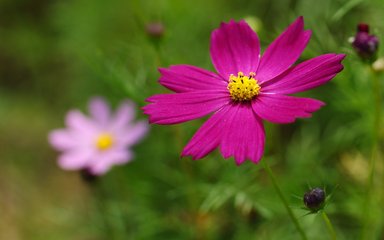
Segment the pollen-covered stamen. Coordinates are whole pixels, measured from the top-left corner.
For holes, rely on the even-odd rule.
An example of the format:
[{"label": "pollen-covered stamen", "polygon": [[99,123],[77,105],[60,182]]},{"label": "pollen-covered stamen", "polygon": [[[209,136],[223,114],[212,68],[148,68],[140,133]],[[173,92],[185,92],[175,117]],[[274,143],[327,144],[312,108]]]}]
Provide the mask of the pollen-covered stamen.
[{"label": "pollen-covered stamen", "polygon": [[101,133],[97,138],[96,143],[96,148],[97,146],[98,150],[102,150],[101,151],[109,149],[113,144],[114,142],[113,136],[111,134],[107,133]]},{"label": "pollen-covered stamen", "polygon": [[254,78],[256,74],[253,72],[249,72],[249,76],[245,76],[242,72],[238,72],[238,73],[237,77],[232,74],[230,75],[229,82],[227,88],[229,90],[232,100],[237,101],[247,101],[252,100],[252,98],[259,94],[261,88],[258,84],[257,80]]}]

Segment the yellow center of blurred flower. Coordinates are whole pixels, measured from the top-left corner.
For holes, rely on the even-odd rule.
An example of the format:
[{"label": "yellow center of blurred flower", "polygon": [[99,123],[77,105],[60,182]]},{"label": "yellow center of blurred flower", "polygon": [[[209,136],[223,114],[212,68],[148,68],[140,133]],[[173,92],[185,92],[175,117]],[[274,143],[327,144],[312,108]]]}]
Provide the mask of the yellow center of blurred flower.
[{"label": "yellow center of blurred flower", "polygon": [[100,150],[106,150],[110,148],[113,145],[114,141],[112,135],[107,133],[103,133],[98,136],[96,143],[97,148]]},{"label": "yellow center of blurred flower", "polygon": [[261,88],[258,84],[257,80],[253,77],[255,77],[255,73],[253,72],[249,73],[249,76],[245,76],[242,72],[238,72],[238,73],[237,77],[232,74],[230,75],[229,82],[227,88],[229,90],[232,100],[237,101],[247,101],[252,100],[253,97],[259,94]]}]

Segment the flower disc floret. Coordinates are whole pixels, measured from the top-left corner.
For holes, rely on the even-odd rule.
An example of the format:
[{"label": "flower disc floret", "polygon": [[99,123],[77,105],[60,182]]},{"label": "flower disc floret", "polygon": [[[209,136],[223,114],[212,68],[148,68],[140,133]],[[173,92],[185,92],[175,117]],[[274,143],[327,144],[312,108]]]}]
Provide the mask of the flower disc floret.
[{"label": "flower disc floret", "polygon": [[257,96],[260,92],[261,87],[258,84],[257,80],[254,78],[256,74],[253,72],[249,73],[249,76],[245,76],[242,72],[238,72],[238,73],[237,77],[232,74],[230,75],[229,82],[227,88],[229,90],[232,100],[237,101],[248,101],[253,99],[253,97]]},{"label": "flower disc floret", "polygon": [[114,140],[111,134],[107,133],[103,133],[99,135],[96,142],[97,149],[103,151],[108,149],[111,148],[114,142]]}]

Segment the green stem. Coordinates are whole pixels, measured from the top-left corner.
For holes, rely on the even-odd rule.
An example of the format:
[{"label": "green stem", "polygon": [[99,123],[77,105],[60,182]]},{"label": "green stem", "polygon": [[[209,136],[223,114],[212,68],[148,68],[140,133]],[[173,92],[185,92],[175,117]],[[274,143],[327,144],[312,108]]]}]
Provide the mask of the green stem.
[{"label": "green stem", "polygon": [[108,207],[105,201],[105,195],[103,191],[102,186],[100,186],[100,179],[98,179],[97,182],[91,182],[93,183],[88,182],[88,185],[92,193],[92,196],[98,211],[98,215],[97,218],[102,220],[102,226],[103,232],[102,234],[106,237],[114,236],[114,232],[113,227],[109,220],[109,216]]},{"label": "green stem", "polygon": [[373,86],[374,96],[375,97],[374,102],[375,106],[374,117],[373,138],[372,152],[370,168],[370,172],[369,181],[370,186],[373,187],[375,166],[376,159],[378,159],[380,155],[380,150],[379,146],[380,142],[380,128],[382,119],[381,118],[381,104],[382,98],[380,82],[378,75],[375,71],[371,68]]},{"label": "green stem", "polygon": [[265,160],[263,162],[262,160],[265,169],[267,172],[272,182],[275,189],[284,205],[292,222],[293,222],[297,230],[300,234],[303,240],[307,240],[306,234],[305,233],[301,227],[298,221],[288,203],[283,194],[275,177],[271,169]]},{"label": "green stem", "polygon": [[381,101],[382,97],[381,95],[380,82],[377,73],[371,68],[372,81],[372,85],[374,97],[374,116],[373,133],[372,138],[373,142],[371,152],[371,157],[369,163],[369,173],[368,184],[365,196],[363,210],[363,216],[364,222],[362,230],[361,239],[367,239],[369,234],[373,233],[371,227],[373,223],[372,215],[370,210],[372,205],[372,194],[374,186],[375,168],[377,160],[379,157],[380,130],[381,116]]},{"label": "green stem", "polygon": [[327,228],[331,236],[332,240],[336,240],[337,239],[336,234],[336,233],[330,220],[328,217],[328,216],[325,211],[322,211],[322,214],[321,214],[325,223],[326,223]]}]

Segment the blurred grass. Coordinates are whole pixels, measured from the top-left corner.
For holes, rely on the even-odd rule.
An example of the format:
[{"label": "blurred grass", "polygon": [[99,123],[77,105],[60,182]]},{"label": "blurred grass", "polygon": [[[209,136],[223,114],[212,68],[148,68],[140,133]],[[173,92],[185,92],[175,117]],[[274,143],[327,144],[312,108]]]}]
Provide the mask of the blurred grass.
[{"label": "blurred grass", "polygon": [[[194,162],[189,159],[179,159],[179,153],[203,120],[199,120],[175,126],[152,126],[151,133],[135,150],[136,160],[128,165],[115,168],[98,183],[104,194],[103,212],[90,187],[83,183],[76,172],[64,172],[56,166],[56,153],[48,146],[46,135],[51,129],[63,126],[63,116],[71,108],[85,109],[87,100],[94,95],[105,95],[114,105],[124,98],[133,98],[141,107],[148,95],[167,91],[157,83],[158,76],[157,67],[166,67],[171,64],[189,64],[213,70],[209,56],[209,35],[220,22],[252,16],[261,20],[262,27],[258,32],[264,49],[298,15],[305,16],[305,27],[313,32],[312,40],[302,55],[302,60],[327,52],[348,52],[344,71],[328,84],[304,94],[324,101],[328,104],[311,118],[288,125],[267,124],[267,145],[264,160],[272,165],[285,193],[310,239],[325,239],[325,226],[318,215],[303,216],[301,199],[296,199],[294,195],[302,196],[309,186],[323,186],[334,193],[327,211],[335,226],[339,239],[357,239],[362,225],[362,204],[366,186],[349,167],[357,161],[359,171],[367,171],[361,161],[368,161],[372,144],[373,102],[369,73],[349,47],[348,38],[354,35],[357,22],[365,21],[371,25],[375,34],[383,39],[384,22],[380,20],[384,12],[384,5],[381,1],[327,0],[320,2],[312,0],[208,1],[159,1],[100,1],[1,0],[0,5],[0,157],[0,239],[264,239],[298,239],[297,235],[263,170],[257,165],[249,163],[236,167],[232,160],[224,161],[216,151],[203,160]],[[159,21],[165,25],[165,34],[160,40],[152,40],[145,31],[146,24]],[[380,220],[372,229],[374,239],[383,238]],[[379,218],[383,207],[372,206]],[[105,219],[110,226],[106,236]],[[382,172],[382,162],[377,169]]]}]

